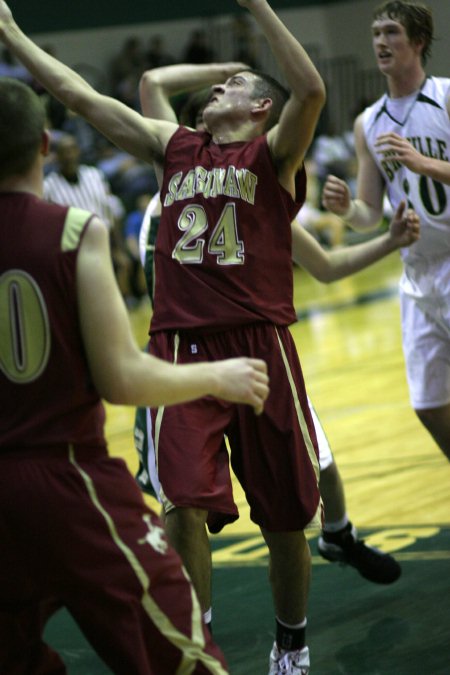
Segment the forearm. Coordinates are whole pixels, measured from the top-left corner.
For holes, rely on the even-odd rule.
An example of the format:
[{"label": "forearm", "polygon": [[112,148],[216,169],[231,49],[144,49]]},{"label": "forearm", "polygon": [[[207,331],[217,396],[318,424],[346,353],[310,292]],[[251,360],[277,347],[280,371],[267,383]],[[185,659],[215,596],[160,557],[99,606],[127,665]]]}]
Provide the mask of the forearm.
[{"label": "forearm", "polygon": [[142,108],[144,115],[155,118],[176,120],[176,116],[170,104],[170,97],[182,93],[186,93],[210,86],[218,82],[223,82],[229,77],[240,70],[245,69],[245,64],[234,62],[227,63],[193,64],[175,64],[149,70],[144,73],[140,82],[140,96]]},{"label": "forearm", "polygon": [[324,277],[319,280],[329,283],[344,278],[361,270],[380,260],[389,254],[398,249],[398,246],[387,232],[367,242],[356,245],[333,250],[328,252],[328,258],[329,264]]},{"label": "forearm", "polygon": [[278,17],[265,0],[251,0],[245,5],[252,14],[263,32],[270,46],[271,50],[281,69],[293,94],[301,101],[308,96],[317,94],[323,97],[325,89],[322,78],[307,53]]},{"label": "forearm", "polygon": [[422,156],[423,158],[420,169],[418,172],[419,173],[443,184],[450,185],[450,162],[448,161]]},{"label": "forearm", "polygon": [[223,82],[228,77],[238,71],[245,68],[245,65],[240,63],[212,63],[208,64],[177,64],[165,66],[146,71],[142,77],[142,82],[151,87],[158,88],[163,91],[166,95],[171,96],[176,94],[190,91],[219,82]]},{"label": "forearm", "polygon": [[369,231],[375,229],[382,217],[382,210],[373,207],[361,199],[351,199],[348,211],[339,216],[353,229],[357,231]]},{"label": "forearm", "polygon": [[217,395],[219,390],[218,378],[214,364],[208,363],[177,365],[172,364],[142,352],[134,352],[115,365],[117,369],[114,377],[109,378],[108,395],[104,397],[111,402],[132,405],[156,407],[163,405],[173,405],[192,400],[208,395]]}]

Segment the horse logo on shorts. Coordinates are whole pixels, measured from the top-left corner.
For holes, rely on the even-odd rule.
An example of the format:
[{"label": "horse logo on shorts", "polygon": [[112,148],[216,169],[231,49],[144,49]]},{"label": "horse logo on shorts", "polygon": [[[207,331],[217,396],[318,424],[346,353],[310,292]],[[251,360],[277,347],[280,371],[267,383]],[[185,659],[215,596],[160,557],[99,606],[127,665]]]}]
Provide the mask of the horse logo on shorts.
[{"label": "horse logo on shorts", "polygon": [[167,552],[168,544],[164,537],[164,529],[157,525],[153,525],[150,514],[144,514],[143,519],[149,529],[144,538],[138,540],[138,544],[148,544],[157,552],[163,555]]}]

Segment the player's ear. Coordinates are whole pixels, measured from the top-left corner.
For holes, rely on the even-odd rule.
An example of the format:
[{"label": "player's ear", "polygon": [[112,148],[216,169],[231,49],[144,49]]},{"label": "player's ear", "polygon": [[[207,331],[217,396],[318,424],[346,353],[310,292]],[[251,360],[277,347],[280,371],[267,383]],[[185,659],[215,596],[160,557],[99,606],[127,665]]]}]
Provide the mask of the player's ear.
[{"label": "player's ear", "polygon": [[423,52],[425,43],[424,44],[424,40],[420,39],[417,39],[412,43],[415,50],[417,54],[419,54],[421,57]]},{"label": "player's ear", "polygon": [[252,111],[256,112],[263,111],[268,111],[272,106],[272,100],[269,96],[265,98],[261,98],[254,101]]},{"label": "player's ear", "polygon": [[40,151],[43,156],[48,156],[50,149],[50,135],[48,131],[49,130],[44,130],[42,134],[41,147]]},{"label": "player's ear", "polygon": [[258,120],[259,122],[263,120],[265,121],[269,116],[272,105],[272,98],[262,98],[254,101],[254,103],[252,107],[251,114],[255,121]]}]

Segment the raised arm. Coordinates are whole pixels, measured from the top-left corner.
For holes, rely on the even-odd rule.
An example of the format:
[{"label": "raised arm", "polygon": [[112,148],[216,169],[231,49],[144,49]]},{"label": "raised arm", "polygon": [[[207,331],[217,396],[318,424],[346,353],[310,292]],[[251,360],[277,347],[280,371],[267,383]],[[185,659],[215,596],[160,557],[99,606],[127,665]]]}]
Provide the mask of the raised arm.
[{"label": "raised arm", "polygon": [[224,81],[235,73],[249,68],[244,63],[236,62],[226,63],[194,64],[175,64],[152,69],[145,72],[141,78],[140,87],[140,99],[142,111],[145,116],[161,120],[166,120],[177,124],[177,117],[169,100],[172,96],[197,90]]},{"label": "raised arm", "polygon": [[412,210],[405,211],[405,204],[402,202],[391,222],[388,232],[366,242],[360,244],[327,251],[322,248],[310,233],[303,228],[298,219],[292,222],[292,257],[295,262],[306,269],[313,277],[322,282],[329,283],[353,274],[371,265],[399,248],[409,246],[419,239],[420,232],[418,215]]},{"label": "raised arm", "polygon": [[291,93],[288,101],[284,108],[278,125],[269,131],[268,137],[270,148],[279,168],[280,183],[292,183],[293,176],[301,165],[307,150],[312,140],[315,128],[326,97],[323,80],[305,50],[278,17],[265,0],[237,0],[240,5],[247,8],[252,14],[265,36],[278,65],[286,80]]},{"label": "raised arm", "polygon": [[186,365],[174,365],[142,352],[137,346],[132,333],[125,305],[117,287],[111,262],[107,228],[95,217],[88,226],[79,251],[77,262],[77,291],[82,335],[94,383],[101,396],[114,403],[144,406],[172,405],[207,395],[212,395],[222,399],[252,405],[257,413],[261,412],[268,393],[268,379],[265,363],[259,360],[246,358]]},{"label": "raised arm", "polygon": [[133,155],[149,162],[156,160],[161,161],[167,142],[176,129],[174,125],[148,120],[115,99],[99,94],[78,74],[34,44],[20,29],[13,18],[10,9],[4,1],[0,0],[0,39],[5,45],[25,66],[29,71],[50,93],[67,107],[83,117],[116,145]]}]

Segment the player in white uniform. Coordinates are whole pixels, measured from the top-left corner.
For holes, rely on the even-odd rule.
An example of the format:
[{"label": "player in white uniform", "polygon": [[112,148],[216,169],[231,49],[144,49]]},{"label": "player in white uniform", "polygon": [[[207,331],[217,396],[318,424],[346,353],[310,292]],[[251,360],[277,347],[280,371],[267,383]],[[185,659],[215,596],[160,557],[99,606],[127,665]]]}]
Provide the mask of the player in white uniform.
[{"label": "player in white uniform", "polygon": [[421,223],[421,239],[409,248],[401,251],[404,267],[400,285],[403,343],[411,403],[417,415],[446,456],[450,458],[450,78],[426,77],[424,66],[433,37],[432,11],[421,5],[400,1],[385,3],[375,10],[372,28],[374,50],[380,70],[387,77],[388,93],[363,112],[355,121],[355,135],[358,164],[357,198],[352,201],[348,186],[336,177],[328,176],[322,197],[325,207],[344,218],[352,228],[362,230],[374,227],[380,220],[384,191],[394,210],[403,199],[418,213]]}]

